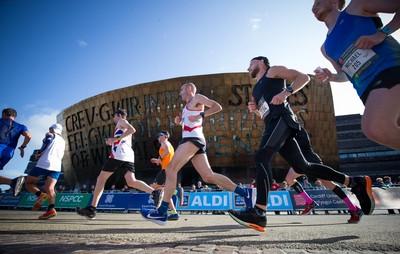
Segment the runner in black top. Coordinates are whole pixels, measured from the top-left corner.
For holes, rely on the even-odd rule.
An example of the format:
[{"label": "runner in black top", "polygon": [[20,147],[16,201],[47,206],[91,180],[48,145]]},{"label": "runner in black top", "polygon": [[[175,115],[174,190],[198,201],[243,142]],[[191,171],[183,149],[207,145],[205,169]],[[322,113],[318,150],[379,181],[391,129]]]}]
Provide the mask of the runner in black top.
[{"label": "runner in black top", "polygon": [[[279,152],[282,157],[292,166],[296,173],[301,174],[306,174],[316,178],[333,181],[352,187],[352,190],[356,195],[365,214],[370,214],[374,208],[374,203],[371,190],[372,184],[371,180],[368,176],[356,177],[350,177],[335,170],[325,165],[314,163],[310,163],[306,161],[295,139],[295,135],[300,131],[300,125],[297,121],[286,98],[297,91],[301,89],[308,83],[310,79],[307,75],[295,70],[287,68],[283,66],[274,66],[270,67],[267,57],[256,57],[251,60],[248,70],[251,78],[255,78],[258,81],[253,89],[252,99],[249,103],[248,107],[249,111],[257,114],[264,120],[265,126],[264,132],[261,138],[260,146],[255,156],[257,175],[256,183],[257,187],[257,198],[255,207],[242,211],[238,211],[230,210],[229,213],[232,218],[239,223],[245,226],[250,227],[262,232],[266,231],[266,209],[272,178],[271,162],[274,155]],[[285,80],[293,80],[292,84],[286,87]]]}]

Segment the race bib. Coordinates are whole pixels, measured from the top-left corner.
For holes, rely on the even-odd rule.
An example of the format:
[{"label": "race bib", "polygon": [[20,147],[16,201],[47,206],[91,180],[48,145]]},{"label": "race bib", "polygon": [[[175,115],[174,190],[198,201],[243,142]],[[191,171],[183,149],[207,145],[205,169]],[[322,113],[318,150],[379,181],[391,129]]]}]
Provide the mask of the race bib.
[{"label": "race bib", "polygon": [[265,98],[261,98],[258,104],[258,108],[259,108],[258,110],[262,119],[263,119],[269,114],[270,110],[270,109],[267,102],[263,99]]},{"label": "race bib", "polygon": [[370,49],[356,49],[352,44],[344,53],[341,58],[343,62],[342,69],[347,75],[353,78],[356,73],[361,74],[357,72],[361,72],[367,68],[371,63],[374,58],[375,60],[376,53]]}]

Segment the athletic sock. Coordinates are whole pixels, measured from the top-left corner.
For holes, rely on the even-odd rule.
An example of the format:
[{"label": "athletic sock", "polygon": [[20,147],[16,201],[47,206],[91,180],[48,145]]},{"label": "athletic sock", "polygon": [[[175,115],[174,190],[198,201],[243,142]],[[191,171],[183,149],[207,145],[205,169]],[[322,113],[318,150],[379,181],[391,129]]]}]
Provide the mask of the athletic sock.
[{"label": "athletic sock", "polygon": [[350,211],[356,211],[357,209],[353,202],[351,201],[345,193],[340,187],[336,185],[334,189],[332,190],[338,197],[342,199],[342,200],[348,207]]},{"label": "athletic sock", "polygon": [[235,193],[243,197],[246,196],[246,190],[242,187],[241,187],[238,185],[237,185],[234,191]]},{"label": "athletic sock", "polygon": [[300,196],[305,200],[307,204],[311,204],[313,203],[313,199],[311,199],[309,195],[304,191],[300,193]]},{"label": "athletic sock", "polygon": [[356,211],[357,209],[357,208],[347,196],[346,198],[342,199],[343,201],[348,207],[350,211]]},{"label": "athletic sock", "polygon": [[301,185],[297,182],[295,182],[291,187],[305,200],[307,204],[312,204],[313,202],[313,201],[310,197],[305,191]]},{"label": "athletic sock", "polygon": [[159,208],[158,209],[159,213],[162,214],[166,214],[168,210],[169,206],[169,202],[162,201],[162,202]]}]

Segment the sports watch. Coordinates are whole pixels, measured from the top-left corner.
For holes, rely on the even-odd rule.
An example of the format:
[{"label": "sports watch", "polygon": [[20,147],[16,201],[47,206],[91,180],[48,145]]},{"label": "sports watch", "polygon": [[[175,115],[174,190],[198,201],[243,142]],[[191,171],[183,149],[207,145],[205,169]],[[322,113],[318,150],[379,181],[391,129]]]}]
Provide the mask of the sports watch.
[{"label": "sports watch", "polygon": [[290,93],[291,94],[293,94],[293,87],[289,86],[287,86],[285,90],[286,91]]}]

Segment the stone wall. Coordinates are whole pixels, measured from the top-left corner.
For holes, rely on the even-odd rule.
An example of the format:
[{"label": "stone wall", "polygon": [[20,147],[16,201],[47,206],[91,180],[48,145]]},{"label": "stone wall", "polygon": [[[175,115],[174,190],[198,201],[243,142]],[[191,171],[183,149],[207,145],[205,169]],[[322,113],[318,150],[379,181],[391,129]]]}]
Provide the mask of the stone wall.
[{"label": "stone wall", "polygon": [[[65,178],[71,187],[80,182],[95,181],[105,160],[109,155],[110,147],[105,146],[104,139],[112,136],[114,125],[111,114],[118,108],[125,108],[128,112],[128,120],[136,129],[134,136],[135,165],[138,172],[154,171],[158,168],[149,162],[151,157],[159,156],[156,136],[157,130],[166,129],[171,133],[170,141],[176,147],[181,137],[181,127],[174,124],[174,117],[181,112],[184,105],[179,96],[179,89],[184,82],[192,82],[196,85],[199,92],[219,102],[223,108],[221,112],[205,119],[204,129],[207,140],[208,156],[211,165],[216,168],[223,168],[227,175],[232,167],[233,176],[237,175],[237,169],[243,168],[247,170],[254,168],[253,156],[258,147],[263,128],[263,122],[249,113],[246,106],[251,94],[254,80],[250,80],[247,73],[226,73],[218,74],[183,77],[140,84],[100,94],[82,101],[62,111],[58,116],[58,122],[64,126],[63,136],[67,142],[67,148],[63,162]],[[301,122],[309,132],[315,151],[319,153],[325,164],[338,168],[338,151],[336,137],[336,130],[332,96],[329,84],[316,81],[312,76],[312,81],[301,91],[289,97],[292,108]],[[273,162],[274,168],[288,168],[287,164],[277,155]]]}]

